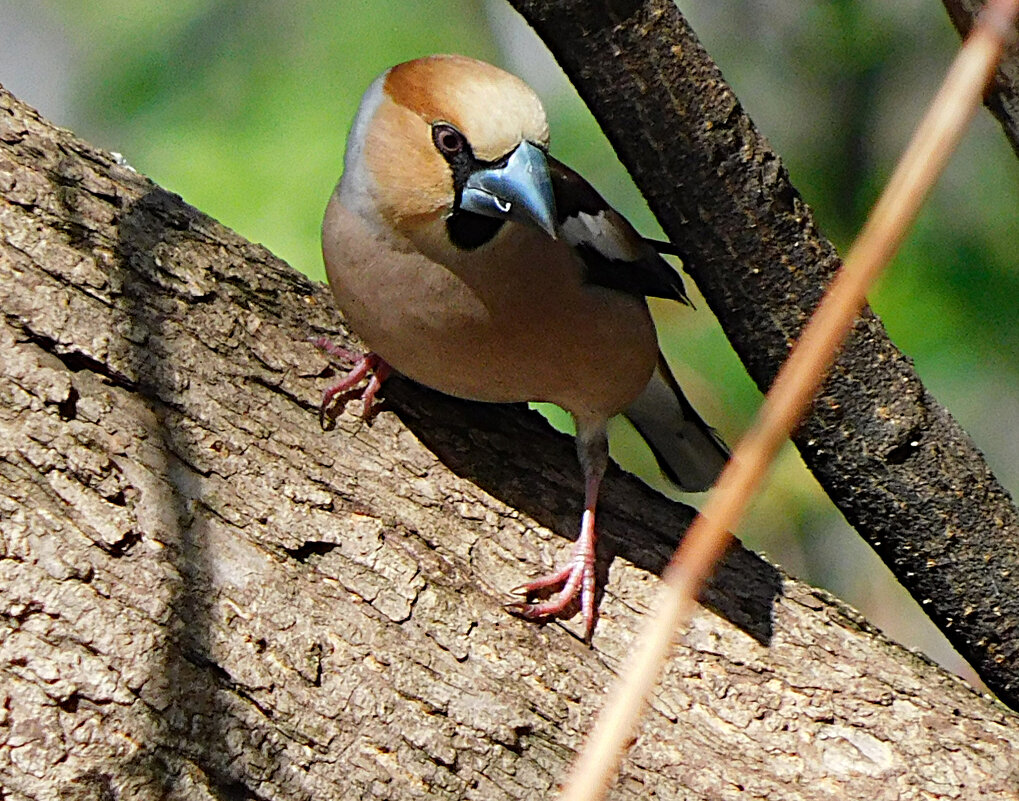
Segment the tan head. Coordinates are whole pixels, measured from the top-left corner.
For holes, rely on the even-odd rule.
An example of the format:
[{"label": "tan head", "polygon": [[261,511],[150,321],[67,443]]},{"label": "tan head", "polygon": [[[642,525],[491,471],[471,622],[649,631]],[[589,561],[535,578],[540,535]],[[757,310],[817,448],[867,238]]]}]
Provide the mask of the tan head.
[{"label": "tan head", "polygon": [[340,202],[376,226],[387,226],[415,241],[420,235],[436,236],[437,225],[452,214],[458,186],[462,192],[465,179],[463,161],[456,158],[458,147],[470,154],[473,163],[499,162],[525,141],[545,150],[548,144],[548,127],[544,110],[536,94],[521,79],[484,62],[456,55],[436,55],[400,64],[383,73],[365,93],[349,137],[344,172],[339,189]]}]

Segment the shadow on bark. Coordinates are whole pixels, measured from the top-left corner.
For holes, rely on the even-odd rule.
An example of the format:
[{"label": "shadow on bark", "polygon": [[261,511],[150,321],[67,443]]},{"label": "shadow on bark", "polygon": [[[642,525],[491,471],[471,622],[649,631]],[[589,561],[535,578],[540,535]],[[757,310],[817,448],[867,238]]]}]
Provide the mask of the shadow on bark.
[{"label": "shadow on bark", "polygon": [[[556,432],[536,413],[522,405],[510,407],[471,402],[443,396],[398,377],[387,383],[387,395],[396,406],[398,416],[454,473],[469,479],[511,507],[518,509],[570,541],[577,537],[583,488],[572,439]],[[602,587],[610,558],[619,556],[651,574],[660,575],[697,511],[690,506],[668,500],[639,480],[610,463],[599,504],[599,559]],[[765,646],[773,634],[772,616],[774,603],[781,593],[782,579],[779,571],[737,543],[730,548],[700,600]],[[538,459],[545,465],[545,474],[558,480],[536,488],[533,476]],[[507,480],[507,472],[521,476],[519,480]]]},{"label": "shadow on bark", "polygon": [[[243,686],[233,680],[214,651],[211,633],[216,591],[212,583],[213,564],[205,543],[210,511],[194,488],[193,473],[202,471],[193,450],[198,446],[189,434],[173,428],[173,397],[187,388],[188,379],[174,353],[174,315],[188,313],[175,292],[164,292],[159,283],[165,273],[155,254],[157,246],[193,236],[188,229],[197,212],[178,197],[157,187],[140,198],[121,218],[117,254],[125,273],[124,294],[132,325],[139,334],[133,349],[134,391],[144,399],[158,422],[159,450],[167,456],[162,472],[172,486],[166,518],[176,520],[176,539],[165,543],[164,557],[175,575],[170,614],[163,629],[165,640],[152,667],[149,695],[151,739],[123,769],[125,775],[135,774],[170,794],[189,783],[188,773],[196,766],[205,774],[201,781],[221,801],[242,801],[259,797],[250,788],[251,777],[238,770],[235,776],[229,768],[238,752],[262,751],[270,767],[281,754],[265,753],[273,728],[227,725],[232,714],[230,699],[245,695]],[[246,732],[247,743],[230,742],[240,729]],[[148,346],[159,342],[158,351]]]}]

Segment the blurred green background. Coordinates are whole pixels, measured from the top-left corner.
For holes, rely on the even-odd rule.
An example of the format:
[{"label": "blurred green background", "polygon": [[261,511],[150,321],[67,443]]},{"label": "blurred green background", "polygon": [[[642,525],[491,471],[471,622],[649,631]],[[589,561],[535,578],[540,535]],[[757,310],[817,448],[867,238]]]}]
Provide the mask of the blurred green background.
[{"label": "blurred green background", "polygon": [[[654,221],[592,119],[536,37],[503,0],[361,1],[182,0],[174,5],[123,0],[0,0],[0,82],[55,121],[105,148],[122,153],[134,167],[314,278],[323,279],[317,234],[324,205],[341,171],[343,142],[362,91],[377,74],[394,63],[432,52],[460,52],[493,61],[523,76],[544,96],[551,117],[554,154],[580,171],[648,235],[659,233]],[[823,0],[807,3],[790,0],[684,0],[679,4],[756,122],[781,155],[825,232],[845,252],[959,43],[939,3],[914,0]],[[972,434],[1007,488],[1019,489],[1019,271],[1019,165],[990,116],[983,112],[895,264],[871,300],[898,345],[913,358],[929,387]],[[789,446],[739,534],[745,542],[804,579],[827,588],[858,607],[889,635],[970,676],[964,665],[827,500]],[[697,312],[655,305],[666,350],[699,410],[734,443],[761,400],[702,301]],[[646,456],[621,431],[613,446],[617,458],[657,482]]]}]

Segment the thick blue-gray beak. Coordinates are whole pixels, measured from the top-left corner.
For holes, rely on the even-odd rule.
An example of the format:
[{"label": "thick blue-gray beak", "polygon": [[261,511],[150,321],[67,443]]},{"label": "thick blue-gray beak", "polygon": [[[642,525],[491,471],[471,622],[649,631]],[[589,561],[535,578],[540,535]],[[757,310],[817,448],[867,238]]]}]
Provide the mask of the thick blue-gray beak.
[{"label": "thick blue-gray beak", "polygon": [[460,202],[461,209],[490,217],[533,225],[544,231],[552,238],[556,238],[555,203],[547,160],[542,150],[525,140],[511,154],[504,165],[473,171],[465,183]]}]

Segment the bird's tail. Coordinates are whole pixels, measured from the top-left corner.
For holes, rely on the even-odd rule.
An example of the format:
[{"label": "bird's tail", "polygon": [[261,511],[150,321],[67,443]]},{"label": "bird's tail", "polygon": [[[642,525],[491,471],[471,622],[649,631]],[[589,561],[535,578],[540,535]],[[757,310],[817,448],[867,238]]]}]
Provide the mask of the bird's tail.
[{"label": "bird's tail", "polygon": [[681,489],[688,492],[706,491],[713,484],[729,456],[729,450],[716,431],[703,421],[683,394],[663,357],[659,356],[658,364],[647,386],[642,393],[624,413],[647,443],[664,475]]}]

